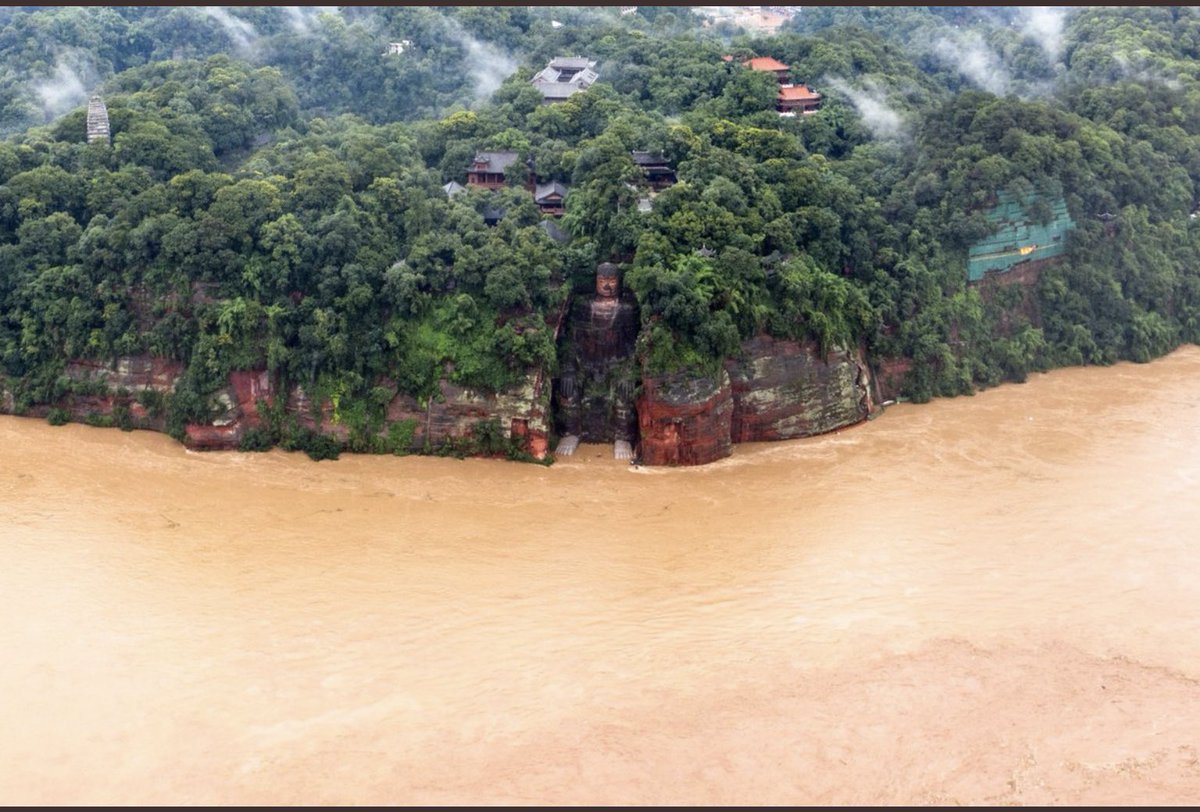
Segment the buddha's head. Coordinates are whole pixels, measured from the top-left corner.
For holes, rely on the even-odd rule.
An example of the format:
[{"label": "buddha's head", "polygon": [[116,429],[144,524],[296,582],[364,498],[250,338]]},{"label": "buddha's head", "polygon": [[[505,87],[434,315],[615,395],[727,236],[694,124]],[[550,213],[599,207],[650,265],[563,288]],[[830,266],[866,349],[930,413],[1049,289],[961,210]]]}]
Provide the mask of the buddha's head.
[{"label": "buddha's head", "polygon": [[598,297],[606,299],[613,299],[620,296],[620,276],[617,264],[606,262],[598,266],[596,274],[596,293]]}]

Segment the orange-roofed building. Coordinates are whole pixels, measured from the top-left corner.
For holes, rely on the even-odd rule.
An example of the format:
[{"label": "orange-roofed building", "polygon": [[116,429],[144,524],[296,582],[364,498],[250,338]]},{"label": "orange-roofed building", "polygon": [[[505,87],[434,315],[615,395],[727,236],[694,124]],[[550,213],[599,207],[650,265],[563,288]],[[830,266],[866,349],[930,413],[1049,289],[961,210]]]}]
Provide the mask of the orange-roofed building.
[{"label": "orange-roofed building", "polygon": [[803,84],[796,85],[784,85],[780,87],[779,96],[777,102],[777,111],[783,115],[794,115],[798,112],[805,114],[815,113],[819,108],[822,95]]},{"label": "orange-roofed building", "polygon": [[750,69],[758,71],[770,72],[774,73],[781,84],[787,82],[787,74],[791,67],[771,57],[756,57],[745,61],[742,64]]}]

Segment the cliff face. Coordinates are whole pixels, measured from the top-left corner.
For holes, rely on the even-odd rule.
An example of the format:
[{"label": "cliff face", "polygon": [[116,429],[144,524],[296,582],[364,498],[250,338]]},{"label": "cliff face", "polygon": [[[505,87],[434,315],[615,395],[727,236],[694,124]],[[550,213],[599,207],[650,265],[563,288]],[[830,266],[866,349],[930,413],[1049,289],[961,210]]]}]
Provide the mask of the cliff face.
[{"label": "cliff face", "polygon": [[188,424],[185,428],[185,442],[188,447],[197,450],[221,450],[236,449],[247,429],[262,427],[263,420],[256,405],[259,399],[273,404],[275,397],[275,385],[269,374],[264,370],[251,371],[232,371],[229,376],[229,384],[214,397],[214,404],[220,411],[210,424]]},{"label": "cliff face", "polygon": [[413,452],[427,447],[435,449],[449,442],[473,437],[479,422],[497,419],[503,438],[520,438],[523,449],[537,459],[544,459],[548,450],[548,434],[547,395],[541,372],[531,375],[520,384],[508,390],[494,394],[478,392],[460,387],[443,380],[440,384],[440,397],[432,399],[424,409],[413,397],[398,394],[388,406],[387,422],[414,421],[415,425],[410,447]]},{"label": "cliff face", "polygon": [[827,359],[822,359],[815,345],[758,336],[742,344],[743,356],[726,363],[732,385],[733,405],[730,437],[734,443],[793,439],[827,432],[866,419],[873,407],[870,374],[859,352],[832,350]]},{"label": "cliff face", "polygon": [[[471,439],[476,435],[479,422],[497,420],[502,438],[519,438],[523,449],[537,459],[544,459],[548,450],[547,404],[541,372],[529,375],[521,384],[496,394],[482,393],[460,387],[443,380],[440,384],[440,396],[432,399],[424,406],[407,394],[398,394],[389,402],[380,436],[387,436],[396,423],[409,428],[407,449],[413,453]],[[315,408],[309,394],[297,385],[288,392],[286,411],[294,416],[299,425],[344,442],[349,438],[349,430],[345,422],[335,422],[332,403],[325,401]]]},{"label": "cliff face", "polygon": [[[68,393],[57,406],[66,410],[73,420],[85,421],[92,417],[113,418],[122,410],[127,410],[127,418],[131,427],[162,431],[165,427],[165,417],[160,413],[152,414],[137,397],[146,391],[164,395],[173,392],[176,383],[183,371],[182,363],[169,359],[151,356],[124,356],[107,363],[89,360],[72,360],[64,371],[64,377],[74,384],[88,385],[92,390],[91,394]],[[34,413],[43,416],[49,411],[49,405],[35,408]]]},{"label": "cliff face", "polygon": [[1037,285],[1044,270],[1059,263],[1060,258],[1050,258],[1023,262],[1002,273],[987,273],[980,281],[968,283],[977,288],[984,301],[990,301],[1007,288],[1017,288],[1021,292],[1010,305],[1004,308],[997,328],[1001,335],[1011,335],[1014,320],[1022,317],[1036,327],[1042,323],[1035,293]]},{"label": "cliff face", "polygon": [[113,394],[123,389],[132,392],[147,390],[154,390],[165,393],[173,391],[176,383],[183,372],[183,365],[179,361],[151,356],[123,356],[108,364],[90,360],[74,360],[67,364],[65,375],[73,381],[103,383]]},{"label": "cliff face", "polygon": [[734,407],[729,375],[723,369],[716,380],[677,375],[660,378],[643,378],[642,392],[637,401],[638,424],[640,432],[640,457],[647,465],[701,465],[729,456],[731,452],[731,421]]},{"label": "cliff face", "polygon": [[[744,343],[740,357],[730,360],[714,379],[680,375],[644,378],[635,404],[640,456],[645,465],[701,465],[731,454],[732,443],[783,440],[824,433],[865,419],[875,409],[874,385],[860,350],[836,350],[823,360],[814,345],[759,336]],[[387,441],[386,449],[420,452],[453,449],[457,453],[497,453],[496,439],[518,439],[519,446],[535,458],[546,458],[551,423],[550,384],[541,370],[532,372],[510,390],[493,394],[471,391],[442,380],[439,395],[424,405],[404,394],[394,395],[376,437]],[[118,359],[110,365],[92,361],[71,361],[65,374],[77,386],[56,404],[42,404],[27,410],[28,415],[48,416],[51,406],[66,410],[72,420],[165,431],[165,416],[161,408],[152,413],[138,400],[141,393],[151,391],[167,397],[184,371],[181,363],[145,355]],[[313,403],[311,395],[298,386],[285,390],[264,370],[231,372],[227,385],[209,400],[214,417],[206,423],[185,426],[185,444],[195,450],[237,449],[247,431],[264,426],[258,403],[274,404],[283,398],[283,409],[301,426],[347,444],[352,437],[345,420],[335,420],[332,402]],[[607,376],[610,363],[626,361],[627,330],[609,331],[602,341],[599,330],[587,358]],[[880,364],[879,388],[884,398],[892,395],[910,362],[907,359],[886,359]],[[624,404],[631,394],[619,390],[618,384],[605,378],[609,408]],[[621,431],[626,412],[605,412],[609,431]],[[0,387],[0,411],[14,411],[13,395]],[[623,335],[620,343],[607,343],[612,332]],[[620,323],[627,308],[615,309]],[[141,397],[154,409],[154,399]]]},{"label": "cliff face", "polygon": [[743,343],[741,357],[729,361],[717,381],[676,376],[644,379],[642,395],[637,402],[643,463],[651,465],[699,465],[730,455],[732,443],[795,439],[832,431],[864,420],[877,408],[872,377],[861,350],[834,350],[823,360],[814,344],[759,336]]},{"label": "cliff face", "polygon": [[902,391],[904,380],[913,365],[912,359],[905,357],[896,357],[892,358],[882,358],[877,361],[877,381],[880,398],[884,401],[897,399]]}]

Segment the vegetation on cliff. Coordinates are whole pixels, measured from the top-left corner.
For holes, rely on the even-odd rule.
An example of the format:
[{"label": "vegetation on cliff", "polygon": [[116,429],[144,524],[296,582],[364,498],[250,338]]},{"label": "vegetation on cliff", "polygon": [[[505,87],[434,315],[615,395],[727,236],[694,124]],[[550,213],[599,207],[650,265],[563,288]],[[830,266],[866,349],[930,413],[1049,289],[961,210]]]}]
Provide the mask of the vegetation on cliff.
[{"label": "vegetation on cliff", "polygon": [[[533,369],[555,370],[554,320],[569,292],[584,289],[598,261],[620,261],[641,309],[640,360],[649,372],[714,371],[753,335],[812,340],[823,349],[863,343],[872,357],[913,359],[903,392],[914,399],[965,393],[1056,365],[1148,359],[1200,338],[1200,226],[1192,217],[1200,168],[1200,14],[1187,8],[1075,9],[1041,18],[1023,9],[804,9],[776,36],[754,36],[706,26],[685,9],[417,8],[346,9],[12,8],[0,14],[0,280],[0,376],[16,411],[56,400],[73,384],[62,374],[69,359],[147,354],[182,360],[186,373],[164,407],[175,430],[211,418],[212,396],[234,370],[265,369],[319,397],[335,393],[347,411],[397,393],[434,398],[441,379],[488,392],[514,385]],[[999,192],[1064,200],[1076,225],[1065,260],[1044,269],[1029,296],[1006,288],[989,297],[966,284],[967,249],[988,233],[987,211]],[[481,150],[514,150],[542,182],[566,183],[565,241],[553,239],[517,173],[499,191],[444,192]],[[559,104],[547,105],[529,79],[549,58],[581,53],[598,62],[599,82]],[[774,56],[825,97],[819,113],[791,118],[775,113],[776,77],[740,66],[751,55]],[[651,197],[632,150],[663,153],[679,182]],[[85,142],[85,101],[94,88],[103,93],[111,123],[111,144]]]}]

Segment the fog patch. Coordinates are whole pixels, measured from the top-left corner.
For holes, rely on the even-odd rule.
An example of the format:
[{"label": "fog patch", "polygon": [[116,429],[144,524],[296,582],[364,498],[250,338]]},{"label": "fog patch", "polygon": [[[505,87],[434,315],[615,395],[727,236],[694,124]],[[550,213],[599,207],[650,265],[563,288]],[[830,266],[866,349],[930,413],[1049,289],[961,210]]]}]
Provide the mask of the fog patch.
[{"label": "fog patch", "polygon": [[469,33],[455,20],[449,20],[451,38],[465,50],[464,69],[472,81],[472,96],[477,101],[487,100],[520,65],[519,61],[506,51],[494,45],[478,40]]},{"label": "fog patch", "polygon": [[1045,7],[1020,7],[1017,17],[1023,34],[1038,43],[1053,66],[1061,60],[1064,46],[1064,30],[1068,10],[1063,8]]},{"label": "fog patch", "polygon": [[1158,68],[1147,64],[1141,60],[1134,60],[1122,53],[1116,52],[1111,55],[1121,72],[1121,79],[1133,80],[1145,84],[1161,84],[1172,90],[1178,90],[1182,89],[1182,84],[1177,77],[1169,75]]},{"label": "fog patch", "polygon": [[288,6],[282,8],[287,22],[292,31],[299,35],[308,35],[312,34],[317,24],[317,18],[323,13],[337,13],[337,7],[331,6],[308,6],[304,7]]},{"label": "fog patch", "polygon": [[933,53],[943,61],[952,65],[964,76],[979,87],[995,95],[1003,95],[1008,91],[1010,84],[1010,77],[999,57],[985,42],[977,32],[970,32],[953,37],[942,35],[933,44]]},{"label": "fog patch", "polygon": [[41,105],[43,117],[47,122],[85,103],[89,96],[89,91],[98,81],[97,72],[85,54],[70,53],[61,55],[57,58],[52,76],[32,84],[31,89]]},{"label": "fog patch", "polygon": [[869,78],[865,79],[862,87],[856,88],[839,77],[828,77],[823,80],[823,84],[846,96],[863,120],[864,124],[877,140],[898,140],[908,135],[904,119],[900,113],[888,104],[886,97],[886,90],[874,80]]},{"label": "fog patch", "polygon": [[237,48],[244,50],[249,50],[258,38],[258,33],[251,24],[232,15],[222,8],[216,7],[203,7],[199,9],[208,17],[217,22],[232,40]]}]

